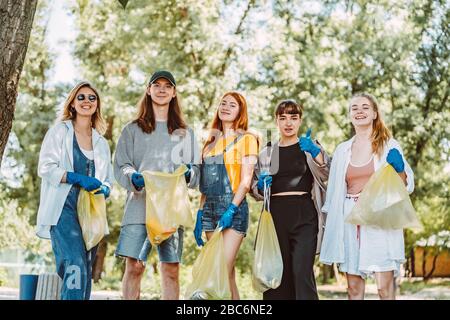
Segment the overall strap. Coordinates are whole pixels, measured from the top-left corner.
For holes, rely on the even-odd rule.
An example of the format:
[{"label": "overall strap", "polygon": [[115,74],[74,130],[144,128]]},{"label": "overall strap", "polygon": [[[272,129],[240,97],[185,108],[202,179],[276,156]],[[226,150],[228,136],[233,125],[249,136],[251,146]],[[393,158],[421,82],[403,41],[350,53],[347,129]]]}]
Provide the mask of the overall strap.
[{"label": "overall strap", "polygon": [[243,134],[239,134],[241,135],[236,136],[232,142],[226,146],[224,148],[222,153],[225,153],[233,147],[244,135]]},{"label": "overall strap", "polygon": [[[234,138],[234,139],[230,144],[223,147],[222,151],[222,155],[226,152],[233,146],[237,143],[237,141],[244,135],[239,135]],[[213,149],[217,142],[217,140],[212,146],[208,146],[209,150],[207,151],[207,155]],[[202,158],[205,158],[204,153],[202,153]]]}]

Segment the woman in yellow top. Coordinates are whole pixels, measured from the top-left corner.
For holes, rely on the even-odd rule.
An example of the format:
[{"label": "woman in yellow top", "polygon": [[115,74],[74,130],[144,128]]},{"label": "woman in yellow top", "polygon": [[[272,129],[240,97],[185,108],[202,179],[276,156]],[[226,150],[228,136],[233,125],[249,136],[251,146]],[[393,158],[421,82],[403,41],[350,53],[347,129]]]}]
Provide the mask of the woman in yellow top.
[{"label": "woman in yellow top", "polygon": [[229,280],[232,297],[235,300],[239,299],[239,294],[235,280],[235,262],[238,251],[248,228],[249,212],[246,200],[246,195],[250,189],[254,167],[257,161],[258,151],[258,142],[255,136],[247,132],[248,126],[247,106],[245,98],[237,92],[229,92],[224,94],[212,123],[210,135],[203,148],[200,183],[200,190],[202,194],[201,201],[194,232],[195,238],[199,246],[203,245],[202,234],[202,228],[205,232],[208,241],[216,227],[222,227],[224,240],[225,253],[229,275]]}]

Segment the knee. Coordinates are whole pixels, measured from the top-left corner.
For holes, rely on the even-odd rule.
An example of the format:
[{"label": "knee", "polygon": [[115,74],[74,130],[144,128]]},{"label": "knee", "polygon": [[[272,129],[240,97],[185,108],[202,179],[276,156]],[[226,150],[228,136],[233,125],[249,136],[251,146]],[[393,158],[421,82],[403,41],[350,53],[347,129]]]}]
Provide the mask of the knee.
[{"label": "knee", "polygon": [[229,267],[228,268],[228,274],[230,279],[234,279],[235,277],[235,269],[234,265]]},{"label": "knee", "polygon": [[347,288],[349,296],[356,296],[360,295],[360,289],[358,287],[350,285],[348,285],[348,288]]},{"label": "knee", "polygon": [[144,265],[141,261],[133,259],[134,260],[127,260],[126,269],[127,274],[132,277],[141,277],[145,270],[145,266]]},{"label": "knee", "polygon": [[359,283],[355,282],[349,282],[348,284],[348,288],[347,288],[349,296],[358,296],[362,294],[363,289],[361,285]]},{"label": "knee", "polygon": [[179,264],[177,263],[161,263],[161,266],[162,274],[167,278],[174,281],[178,280],[179,272]]},{"label": "knee", "polygon": [[393,293],[393,288],[388,284],[384,285],[383,285],[379,287],[378,288],[378,294],[381,300],[382,299],[389,299],[392,297]]}]

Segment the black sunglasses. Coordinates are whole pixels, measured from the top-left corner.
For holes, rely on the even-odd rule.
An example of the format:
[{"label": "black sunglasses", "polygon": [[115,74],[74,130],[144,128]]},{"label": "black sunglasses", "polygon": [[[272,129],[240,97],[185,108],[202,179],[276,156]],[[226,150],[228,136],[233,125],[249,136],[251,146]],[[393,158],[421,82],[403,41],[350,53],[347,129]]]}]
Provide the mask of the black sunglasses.
[{"label": "black sunglasses", "polygon": [[[88,95],[87,97],[90,102],[93,102],[97,100],[97,96],[95,95]],[[80,101],[84,101],[86,97],[86,95],[84,94],[81,94],[77,95],[77,100]]]}]

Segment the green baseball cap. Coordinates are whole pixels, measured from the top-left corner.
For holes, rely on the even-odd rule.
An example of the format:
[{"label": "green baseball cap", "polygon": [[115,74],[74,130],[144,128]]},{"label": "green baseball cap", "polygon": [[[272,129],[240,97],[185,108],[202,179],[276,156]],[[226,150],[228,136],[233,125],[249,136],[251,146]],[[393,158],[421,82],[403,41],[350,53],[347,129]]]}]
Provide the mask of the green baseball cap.
[{"label": "green baseball cap", "polygon": [[149,81],[149,84],[153,84],[154,82],[160,78],[163,78],[167,80],[174,86],[176,86],[176,83],[174,78],[172,74],[168,71],[164,70],[162,70],[154,72]]}]

